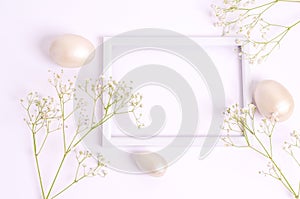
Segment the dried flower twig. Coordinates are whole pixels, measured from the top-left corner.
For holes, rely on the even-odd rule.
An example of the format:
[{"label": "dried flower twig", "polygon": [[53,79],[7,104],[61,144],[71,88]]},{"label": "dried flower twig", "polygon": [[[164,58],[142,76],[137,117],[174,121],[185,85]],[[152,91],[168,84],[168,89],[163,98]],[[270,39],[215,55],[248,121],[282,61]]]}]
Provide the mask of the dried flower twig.
[{"label": "dried flower twig", "polygon": [[[274,158],[273,153],[273,145],[272,141],[273,137],[273,133],[277,122],[275,118],[268,119],[264,118],[259,124],[256,121],[256,107],[251,104],[246,108],[241,108],[236,104],[229,108],[225,112],[225,118],[224,122],[223,129],[229,132],[233,131],[240,132],[243,136],[245,142],[242,145],[234,143],[234,142],[229,135],[223,137],[223,140],[227,146],[230,146],[238,148],[248,148],[260,155],[268,160],[268,171],[261,171],[260,173],[273,178],[278,181],[292,194],[295,199],[299,199],[300,187],[300,179],[299,182],[299,187],[293,187],[291,181],[287,176],[278,163]],[[284,149],[287,153],[293,160],[297,165],[300,170],[300,163],[299,165],[300,155],[300,146],[300,135],[296,131],[291,134],[291,142],[285,142]]]},{"label": "dried flower twig", "polygon": [[222,5],[212,5],[217,21],[214,26],[223,27],[223,34],[226,35],[233,34],[242,35],[245,37],[236,41],[236,42],[245,48],[242,49],[249,49],[242,52],[251,63],[260,62],[266,59],[275,49],[279,47],[281,42],[285,38],[289,31],[300,23],[300,20],[296,20],[294,23],[287,25],[283,24],[279,24],[270,20],[266,17],[275,6],[280,6],[281,3],[300,3],[300,0],[277,0],[256,2],[253,0],[224,0]]},{"label": "dried flower twig", "polygon": [[[29,93],[27,97],[20,101],[26,113],[25,121],[31,133],[33,142],[33,149],[36,167],[41,191],[41,195],[43,199],[51,199],[55,198],[67,190],[72,186],[85,178],[95,176],[105,176],[107,172],[103,169],[106,165],[104,159],[100,154],[92,166],[86,166],[90,159],[94,159],[91,153],[86,151],[81,151],[77,152],[76,157],[77,166],[75,171],[74,178],[71,182],[55,193],[53,188],[55,187],[58,177],[61,174],[62,168],[67,158],[70,157],[72,151],[76,152],[79,145],[87,135],[107,121],[115,115],[127,113],[135,113],[141,106],[141,102],[142,98],[140,94],[134,94],[131,87],[127,86],[125,82],[117,82],[110,79],[106,80],[102,77],[94,81],[88,79],[83,86],[81,85],[76,89],[72,80],[63,80],[63,70],[60,74],[54,72],[49,80],[56,92],[56,97],[42,97],[36,92]],[[40,163],[40,156],[47,144],[48,138],[52,135],[61,136],[62,142],[62,157],[59,163],[55,174],[47,189],[44,183]],[[88,95],[94,103],[93,115],[91,120],[85,113],[86,104],[83,99],[76,99],[76,103],[71,110],[68,110],[73,101],[75,90],[79,89]],[[68,125],[77,110],[80,114],[75,130],[70,130]],[[103,113],[100,118],[95,117],[95,113],[97,104]],[[136,116],[137,124],[141,127],[142,125]]]}]

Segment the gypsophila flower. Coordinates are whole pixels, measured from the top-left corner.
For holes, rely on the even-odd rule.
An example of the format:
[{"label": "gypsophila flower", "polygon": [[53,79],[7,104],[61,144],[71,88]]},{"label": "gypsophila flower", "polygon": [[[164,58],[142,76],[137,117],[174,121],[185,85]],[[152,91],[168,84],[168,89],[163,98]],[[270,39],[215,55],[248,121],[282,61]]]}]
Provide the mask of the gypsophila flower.
[{"label": "gypsophila flower", "polygon": [[[106,79],[102,76],[95,80],[91,79],[86,80],[84,85],[80,85],[76,88],[74,82],[76,76],[72,79],[64,79],[64,71],[62,70],[58,73],[49,71],[51,77],[48,81],[54,88],[56,92],[56,96],[52,97],[44,97],[36,92],[29,93],[25,99],[21,99],[20,102],[26,113],[24,120],[29,128],[33,139],[33,150],[40,187],[42,199],[53,199],[60,195],[67,190],[73,185],[88,177],[99,176],[103,177],[107,175],[105,158],[99,154],[96,158],[88,151],[78,150],[83,139],[91,133],[92,131],[117,114],[122,114],[129,113],[133,115],[139,128],[143,126],[140,120],[139,110],[142,106],[142,96],[138,93],[133,93],[132,87],[128,86],[125,82],[118,82],[110,78]],[[62,141],[61,154],[63,154],[62,159],[56,164],[59,165],[53,178],[49,185],[45,186],[43,179],[40,163],[40,157],[45,147],[47,147],[48,139],[54,132]],[[68,158],[71,158],[71,151],[75,151],[75,157],[77,164],[74,173],[74,177],[62,188],[58,191],[56,186],[58,177],[62,172],[62,166]],[[89,117],[86,113],[87,107],[87,103],[83,98],[79,99],[75,94],[76,89],[83,91],[86,95],[92,99],[94,107],[91,122]],[[103,108],[100,112],[104,114],[99,118],[94,117],[95,111],[99,111],[96,107]],[[73,116],[75,111],[78,115],[75,128],[70,118],[74,119]],[[68,108],[73,107],[70,111]],[[96,105],[101,104],[101,106]]]},{"label": "gypsophila flower", "polygon": [[223,29],[223,35],[228,35],[233,34],[243,36],[242,38],[237,40],[237,44],[242,46],[244,50],[242,52],[251,64],[256,63],[260,63],[268,57],[275,49],[279,48],[280,43],[291,29],[299,24],[300,20],[298,20],[291,24],[287,25],[279,24],[274,21],[266,19],[269,11],[276,6],[280,6],[281,3],[292,3],[300,3],[300,0],[273,0],[269,1],[237,0],[230,1],[225,0],[220,3],[220,5],[213,4],[212,7],[216,20],[214,25]]},{"label": "gypsophila flower", "polygon": [[[300,182],[298,187],[293,187],[293,186],[286,174],[280,167],[278,163],[275,159],[273,155],[273,145],[272,141],[275,128],[276,124],[277,124],[276,115],[270,119],[266,118],[262,118],[257,124],[256,117],[256,109],[255,105],[251,104],[244,108],[241,108],[236,104],[226,109],[224,113],[225,117],[224,121],[223,128],[228,134],[222,138],[226,146],[229,146],[239,148],[248,148],[260,155],[268,160],[267,171],[260,171],[259,173],[264,175],[269,176],[278,181],[292,194],[294,198],[298,199],[300,191]],[[283,148],[288,154],[300,169],[300,134],[295,130],[291,135],[291,140],[288,142],[284,142]],[[244,139],[244,144],[236,144],[228,133],[233,131],[241,133]]]}]

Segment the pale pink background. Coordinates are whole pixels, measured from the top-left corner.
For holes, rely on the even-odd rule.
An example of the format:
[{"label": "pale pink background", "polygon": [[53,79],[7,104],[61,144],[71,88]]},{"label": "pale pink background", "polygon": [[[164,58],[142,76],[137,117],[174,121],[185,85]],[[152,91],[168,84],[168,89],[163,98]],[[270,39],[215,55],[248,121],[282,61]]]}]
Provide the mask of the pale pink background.
[{"label": "pale pink background", "polygon": [[[42,1],[0,0],[0,13],[1,93],[0,129],[1,135],[0,145],[1,151],[0,172],[0,197],[16,199],[25,198],[39,198],[39,191],[31,151],[31,137],[22,120],[23,114],[19,105],[18,99],[23,96],[30,90],[36,90],[46,93],[48,72],[49,68],[56,68],[47,55],[48,42],[57,35],[65,33],[74,33],[86,37],[96,45],[101,35],[114,35],[131,29],[150,27],[170,29],[188,35],[220,35],[220,31],[212,26],[209,10],[211,1],[193,0],[180,1],[176,0],[125,0],[121,1],[113,0],[46,0]],[[183,158],[169,168],[165,176],[161,178],[155,178],[145,175],[135,176],[109,171],[109,175],[105,178],[94,178],[77,185],[59,198],[129,198],[133,199],[174,198],[210,198],[214,199],[227,198],[235,199],[270,198],[277,199],[290,198],[282,186],[258,174],[258,171],[265,168],[265,161],[247,150],[237,150],[218,146],[206,160],[198,160],[199,148],[191,148]],[[296,104],[295,112],[290,120],[281,124],[276,133],[276,146],[280,147],[282,142],[293,129],[299,129],[300,109],[299,74],[300,60],[299,62],[300,27],[290,33],[282,45],[280,51],[276,51],[268,61],[259,66],[254,66],[252,77],[255,80],[270,78],[277,80],[286,86],[294,97]],[[297,20],[297,14],[290,16],[289,21]],[[290,9],[284,8],[280,13],[288,13]],[[289,168],[288,164],[282,159],[282,164]]]}]

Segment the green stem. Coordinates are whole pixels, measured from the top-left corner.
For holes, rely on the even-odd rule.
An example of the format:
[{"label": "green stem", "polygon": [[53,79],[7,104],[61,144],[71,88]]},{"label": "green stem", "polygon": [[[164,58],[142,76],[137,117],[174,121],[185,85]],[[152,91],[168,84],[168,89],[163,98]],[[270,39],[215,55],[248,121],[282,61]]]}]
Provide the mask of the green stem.
[{"label": "green stem", "polygon": [[283,2],[296,3],[300,3],[300,1],[298,0],[279,0],[277,1]]},{"label": "green stem", "polygon": [[[33,139],[34,154],[36,166],[38,174],[39,182],[42,194],[43,199],[47,199],[45,197],[45,194],[43,184],[41,173],[41,171],[39,163],[37,151],[37,147],[35,133],[33,132],[32,131]],[[34,130],[34,127],[33,128]]]},{"label": "green stem", "polygon": [[293,159],[300,168],[300,163],[293,153],[293,152],[290,154]]},{"label": "green stem", "polygon": [[238,8],[238,10],[243,10],[247,11],[254,10],[267,6],[271,4],[274,4],[278,2],[278,0],[274,0],[276,1],[272,1],[258,6],[250,8]]},{"label": "green stem", "polygon": [[79,107],[77,107],[73,109],[65,118],[66,121],[70,116],[74,114],[76,110],[77,112],[78,108]]},{"label": "green stem", "polygon": [[[286,185],[289,187],[287,188],[296,198],[298,197],[296,193],[287,179],[279,167],[273,159],[274,158],[269,157],[269,158],[273,164],[279,172],[282,177],[286,183]],[[281,178],[279,179],[285,186],[285,184],[282,180]]]},{"label": "green stem", "polygon": [[109,119],[114,116],[114,114],[110,114],[110,115],[104,118],[99,122],[95,125],[88,131],[82,136],[80,138],[73,146],[69,145],[74,148],[75,147],[85,138],[88,134],[96,128],[103,124],[105,122]]},{"label": "green stem", "polygon": [[62,120],[62,130],[63,140],[64,152],[66,152],[66,142],[65,127],[65,114],[64,107],[65,109],[63,99],[63,95],[59,95],[60,102],[61,112],[62,116],[61,114]]},{"label": "green stem", "polygon": [[39,149],[36,154],[38,156],[42,150],[45,144],[48,137],[49,133],[46,133],[45,137]]},{"label": "green stem", "polygon": [[298,192],[296,199],[298,199],[300,195],[300,183],[299,181]]},{"label": "green stem", "polygon": [[76,181],[76,180],[78,176],[79,171],[81,164],[79,163],[76,169],[74,181]]},{"label": "green stem", "polygon": [[272,138],[269,134],[268,138],[269,136],[269,145],[270,151],[270,155],[273,156],[273,151],[272,142]]},{"label": "green stem", "polygon": [[50,195],[55,183],[60,172],[63,164],[68,154],[71,150],[71,148],[73,148],[77,146],[88,134],[96,128],[103,124],[105,122],[113,116],[113,114],[110,115],[104,118],[94,126],[90,129],[74,144],[73,143],[77,135],[77,134],[74,136],[63,157],[58,168],[54,178],[51,184],[50,188],[46,197],[47,198],[49,198]]},{"label": "green stem", "polygon": [[42,143],[40,147],[40,148],[36,154],[39,155],[43,148],[47,140],[48,136],[50,132],[49,122],[47,120],[46,125],[46,134]]},{"label": "green stem", "polygon": [[262,152],[252,146],[249,146],[250,148],[263,156],[267,158],[268,158],[268,156]]},{"label": "green stem", "polygon": [[300,20],[296,22],[289,27],[287,28],[290,29],[296,26],[300,23]]},{"label": "green stem", "polygon": [[49,190],[47,194],[46,199],[48,199],[50,195],[55,183],[60,172],[63,164],[68,153],[68,151],[66,152],[65,153],[61,161],[57,170],[54,178],[52,182]]},{"label": "green stem", "polygon": [[[268,157],[268,158],[276,168],[280,174],[282,178],[279,178],[279,181],[282,182],[283,185],[287,186],[287,189],[296,197],[297,197],[297,193],[296,193],[287,179],[280,168],[274,160],[273,158],[265,147],[261,141],[257,136],[258,135],[254,134],[255,139],[256,139],[265,152]],[[284,183],[282,180],[283,177]]]},{"label": "green stem", "polygon": [[252,27],[253,28],[256,26],[259,21],[259,18],[260,20],[263,14],[277,3],[277,1],[273,1],[275,2],[270,2],[269,4],[265,4],[269,6],[266,8],[261,12],[257,15],[257,20],[252,24],[253,23],[250,24]]},{"label": "green stem", "polygon": [[67,186],[50,198],[53,199],[55,198],[67,190],[72,186],[84,178],[84,176],[82,176],[82,177],[76,180],[75,180]]}]

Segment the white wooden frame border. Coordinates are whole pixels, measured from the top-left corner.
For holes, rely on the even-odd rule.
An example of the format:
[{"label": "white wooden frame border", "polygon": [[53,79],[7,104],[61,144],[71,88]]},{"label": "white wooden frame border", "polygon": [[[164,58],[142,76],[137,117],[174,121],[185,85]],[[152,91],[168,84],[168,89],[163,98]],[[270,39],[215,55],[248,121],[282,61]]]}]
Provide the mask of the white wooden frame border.
[{"label": "white wooden frame border", "polygon": [[[102,129],[102,136],[105,136],[108,140],[112,141],[113,145],[117,146],[126,147],[154,147],[163,146],[170,142],[170,139],[174,136],[163,136],[153,137],[147,140],[137,139],[132,138],[134,137],[122,136],[111,136],[111,129],[108,127]],[[241,54],[239,64],[241,68],[240,71],[240,82],[242,83],[241,90],[241,98],[242,100],[240,106],[245,106],[252,102],[252,95],[250,92],[250,79],[249,77],[250,73],[250,69],[248,61],[245,58],[244,54]],[[191,38],[197,43],[202,46],[228,46],[237,47],[238,51],[238,54],[246,50],[240,45],[236,41],[241,37],[223,37],[215,36],[211,37],[195,36],[191,36]],[[201,146],[206,139],[214,138],[216,137],[202,136],[196,136],[192,145],[193,146]],[[112,47],[113,46],[103,45],[103,62],[106,62],[105,58],[111,55]],[[242,142],[243,136],[234,135],[230,138],[237,144]],[[120,42],[112,45],[128,45],[128,43],[124,43],[121,39]],[[112,37],[110,36],[105,36],[101,38],[103,42]],[[111,75],[111,71],[105,71],[107,75]],[[190,139],[190,137],[180,137],[180,139],[186,139]],[[102,145],[105,145],[105,139],[102,138]],[[218,146],[224,146],[224,144],[219,142]]]}]

